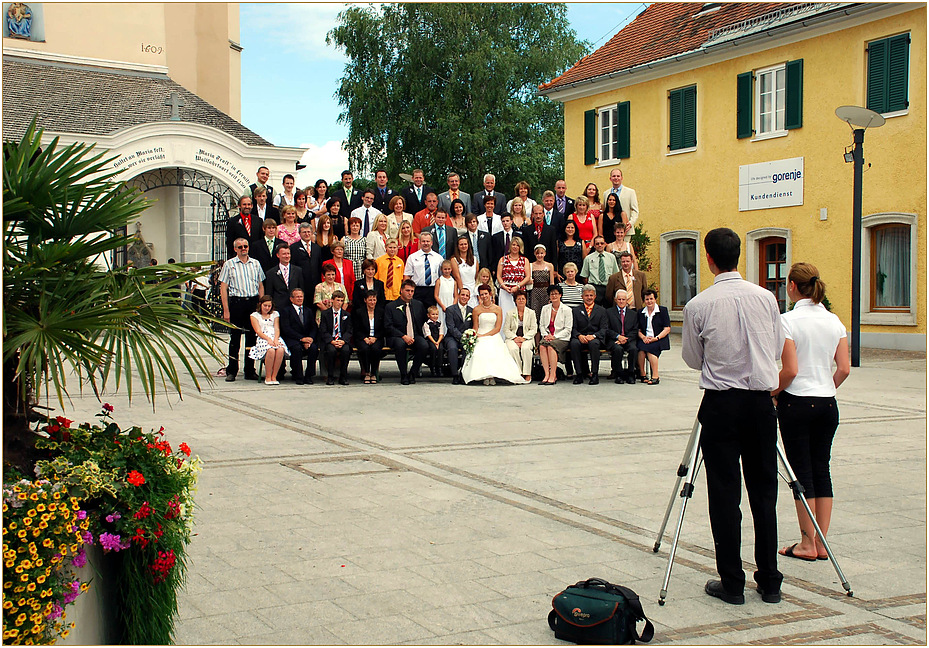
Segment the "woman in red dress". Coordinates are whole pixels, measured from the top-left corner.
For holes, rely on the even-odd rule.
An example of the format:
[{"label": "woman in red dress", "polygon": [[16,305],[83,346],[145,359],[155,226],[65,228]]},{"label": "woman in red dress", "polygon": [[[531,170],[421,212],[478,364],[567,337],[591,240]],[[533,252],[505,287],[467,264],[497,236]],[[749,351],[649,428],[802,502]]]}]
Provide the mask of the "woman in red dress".
[{"label": "woman in red dress", "polygon": [[330,245],[332,256],[331,264],[332,262],[336,270],[336,283],[340,283],[345,287],[347,296],[347,302],[350,303],[352,299],[353,290],[356,279],[354,271],[354,266],[353,262],[344,256],[344,245],[342,241],[338,240],[334,240]]},{"label": "woman in red dress", "polygon": [[587,198],[581,196],[576,199],[575,204],[575,213],[568,217],[575,223],[577,230],[577,237],[584,243],[585,247],[590,250],[593,240],[598,234],[595,218],[588,212],[589,203]]}]

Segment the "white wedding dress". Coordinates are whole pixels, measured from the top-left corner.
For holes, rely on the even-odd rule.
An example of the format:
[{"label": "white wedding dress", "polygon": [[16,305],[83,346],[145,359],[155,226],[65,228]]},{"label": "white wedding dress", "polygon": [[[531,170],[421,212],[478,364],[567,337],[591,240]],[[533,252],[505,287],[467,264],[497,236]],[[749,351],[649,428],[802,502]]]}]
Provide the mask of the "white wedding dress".
[{"label": "white wedding dress", "polygon": [[[472,353],[468,358],[463,367],[462,374],[465,384],[490,378],[499,378],[515,384],[526,384],[519,371],[519,367],[509,353],[502,338],[497,335],[487,336],[477,337],[476,344]],[[491,312],[480,313],[479,319],[478,334],[487,333],[495,327],[497,322],[497,315]]]}]

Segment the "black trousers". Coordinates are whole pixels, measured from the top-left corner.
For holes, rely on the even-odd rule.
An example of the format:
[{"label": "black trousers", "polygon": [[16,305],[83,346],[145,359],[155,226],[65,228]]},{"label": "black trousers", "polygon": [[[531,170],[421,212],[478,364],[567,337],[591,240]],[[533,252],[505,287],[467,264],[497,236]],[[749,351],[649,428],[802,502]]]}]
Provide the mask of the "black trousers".
[{"label": "black trousers", "polygon": [[831,448],[839,421],[838,407],[834,397],[799,397],[782,391],[778,398],[777,414],[786,455],[808,499],[819,497],[833,497],[833,492],[830,469]]},{"label": "black trousers", "polygon": [[401,377],[402,380],[408,377],[407,363],[409,350],[413,351],[413,363],[411,369],[415,377],[421,367],[426,356],[427,350],[427,341],[422,337],[414,337],[414,343],[408,346],[402,337],[391,337],[387,339],[388,346],[394,351]]},{"label": "black trousers", "polygon": [[590,356],[591,375],[597,375],[599,370],[601,344],[599,339],[595,338],[586,344],[580,342],[578,338],[572,338],[570,342],[570,348],[572,360],[576,374],[580,376],[584,376],[588,373],[586,358],[582,357],[582,351],[587,350]]},{"label": "black trousers", "polygon": [[[302,381],[307,377],[313,378],[316,373],[316,364],[318,359],[319,349],[314,341],[308,348],[304,348],[302,342],[290,340],[292,341],[286,341],[290,354],[290,364],[292,377],[296,381]],[[305,372],[303,364],[305,359],[307,363]]]},{"label": "black trousers", "polygon": [[383,355],[384,338],[378,336],[373,344],[369,345],[362,339],[357,340],[356,345],[360,365],[362,373],[369,374],[377,374],[380,361]]},{"label": "black trousers", "polygon": [[347,379],[347,367],[351,353],[351,346],[346,342],[342,347],[337,349],[332,343],[327,343],[323,351],[327,374],[327,378],[332,378],[335,370],[335,366],[338,362],[339,368],[339,380],[343,380]]},{"label": "black trousers", "polygon": [[449,336],[446,336],[441,343],[444,347],[446,351],[449,367],[452,377],[457,376],[459,371],[459,351],[460,345],[459,340]]},{"label": "black trousers", "polygon": [[194,310],[198,315],[205,316],[209,314],[206,307],[207,291],[206,289],[195,289],[191,291],[192,295],[192,303]]},{"label": "black trousers", "polygon": [[414,293],[414,298],[422,302],[425,309],[432,305],[437,305],[435,298],[435,287],[434,286],[416,286]]},{"label": "black trousers", "polygon": [[251,297],[228,297],[230,323],[234,328],[230,331],[229,350],[229,360],[226,370],[226,375],[237,376],[239,365],[238,357],[241,345],[241,339],[244,329],[245,341],[245,349],[244,372],[246,376],[256,376],[255,361],[249,357],[249,351],[256,342],[257,336],[252,326],[250,316],[255,311],[258,300],[258,295]]},{"label": "black trousers", "polygon": [[708,495],[709,516],[715,545],[717,569],[727,593],[738,594],[743,592],[745,580],[741,557],[741,492],[740,459],[753,518],[755,541],[755,582],[768,591],[779,591],[783,577],[777,568],[777,536],[776,505],[777,495],[776,414],[768,391],[722,390],[706,390],[698,414],[702,429],[700,446],[703,453]]},{"label": "black trousers", "polygon": [[[609,343],[608,348],[611,354],[611,370],[615,376],[630,376],[634,375],[636,364],[637,345],[635,339],[630,336],[627,340],[626,344],[620,344],[615,340]],[[623,359],[624,355],[627,359],[628,370],[623,370]]]}]

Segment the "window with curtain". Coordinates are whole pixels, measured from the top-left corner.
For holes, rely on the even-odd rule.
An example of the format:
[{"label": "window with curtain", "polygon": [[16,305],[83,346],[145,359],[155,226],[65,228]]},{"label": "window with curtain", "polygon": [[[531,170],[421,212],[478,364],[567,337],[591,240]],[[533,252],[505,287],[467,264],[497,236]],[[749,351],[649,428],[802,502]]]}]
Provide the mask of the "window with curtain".
[{"label": "window with curtain", "polygon": [[911,247],[910,243],[911,227],[904,224],[889,224],[871,228],[871,311],[904,312],[910,310],[911,278]]},{"label": "window with curtain", "polygon": [[682,310],[689,300],[697,294],[696,240],[688,239],[679,239],[671,243],[672,259],[672,310]]}]

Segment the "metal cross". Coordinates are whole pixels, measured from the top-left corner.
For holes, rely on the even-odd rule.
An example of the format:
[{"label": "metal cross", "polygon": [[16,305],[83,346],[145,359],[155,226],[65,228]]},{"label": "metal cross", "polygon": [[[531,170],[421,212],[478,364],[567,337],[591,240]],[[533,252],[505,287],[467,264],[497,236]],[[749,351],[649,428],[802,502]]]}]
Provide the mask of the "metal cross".
[{"label": "metal cross", "polygon": [[174,90],[169,94],[169,98],[165,100],[164,105],[172,107],[171,114],[168,120],[175,121],[179,121],[181,120],[179,112],[179,108],[185,106],[185,102],[183,98],[178,95]]}]

